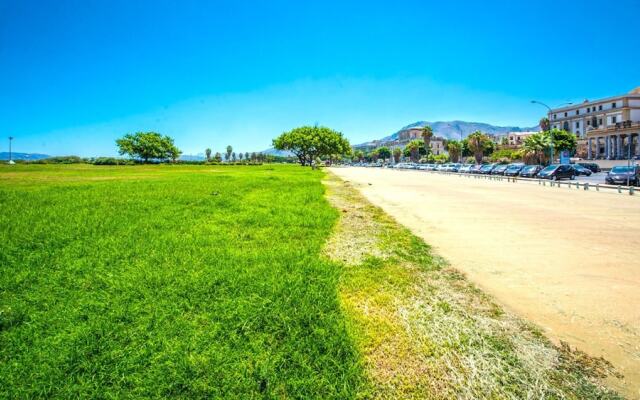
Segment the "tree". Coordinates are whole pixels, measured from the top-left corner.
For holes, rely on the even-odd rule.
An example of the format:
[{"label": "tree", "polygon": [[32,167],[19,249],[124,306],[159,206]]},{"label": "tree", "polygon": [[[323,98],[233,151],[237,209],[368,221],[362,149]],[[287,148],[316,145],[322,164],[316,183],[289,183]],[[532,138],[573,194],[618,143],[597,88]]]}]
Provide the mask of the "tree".
[{"label": "tree", "polygon": [[214,158],[214,159],[216,162],[220,162],[222,161],[222,157],[221,154],[222,153],[216,152]]},{"label": "tree", "polygon": [[341,133],[324,126],[302,126],[283,133],[272,141],[275,149],[291,151],[298,159],[302,166],[308,165],[312,165],[312,161],[319,157],[328,157],[334,155],[351,155],[351,147],[347,139],[345,139]]},{"label": "tree", "polygon": [[412,162],[417,162],[419,158],[420,152],[420,148],[423,147],[424,143],[420,140],[413,140],[407,144],[405,148],[409,152],[410,156]]},{"label": "tree", "polygon": [[459,141],[454,140],[450,140],[445,142],[445,148],[448,152],[450,157],[453,162],[459,162],[460,157],[462,152],[462,143]]},{"label": "tree", "polygon": [[549,119],[546,117],[540,118],[539,125],[542,131],[549,131],[550,127]]},{"label": "tree", "polygon": [[230,145],[229,144],[226,148],[226,155],[225,160],[229,161],[229,160],[231,157],[233,151],[233,147]]},{"label": "tree", "polygon": [[424,142],[424,146],[426,151],[426,154],[429,154],[431,151],[430,143],[433,136],[433,131],[431,127],[432,126],[427,125],[423,127],[422,132],[422,137]]},{"label": "tree", "polygon": [[379,157],[378,149],[373,149],[375,150],[371,151],[370,156],[372,160],[374,163],[377,162],[377,161]]},{"label": "tree", "polygon": [[383,146],[377,149],[378,156],[384,160],[382,161],[385,161],[391,157],[391,151],[387,146]]},{"label": "tree", "polygon": [[233,162],[235,162],[237,157],[235,152],[232,152],[231,154],[231,158]]},{"label": "tree", "polygon": [[576,150],[577,144],[577,137],[573,133],[562,130],[556,129],[552,129],[551,134],[552,139],[553,137],[553,142],[555,150],[560,151],[568,151],[572,153]]},{"label": "tree", "polygon": [[402,155],[402,150],[399,148],[397,147],[393,149],[393,156],[395,163],[401,162],[400,161],[400,159]]},{"label": "tree", "polygon": [[212,150],[209,148],[208,148],[205,150],[206,158],[208,162],[211,161],[211,156]]},{"label": "tree", "polygon": [[175,161],[180,156],[181,152],[175,145],[171,137],[154,132],[139,132],[132,134],[127,134],[121,138],[116,140],[120,156],[126,154],[133,158],[137,157],[141,159],[146,163],[150,160],[162,160],[171,159]]},{"label": "tree", "polygon": [[242,161],[244,156],[242,152],[241,151],[238,155],[239,160]]},{"label": "tree", "polygon": [[477,163],[481,163],[483,157],[485,153],[485,149],[492,144],[492,142],[489,137],[485,134],[479,131],[475,131],[467,137],[468,147],[473,154]]},{"label": "tree", "polygon": [[546,164],[546,158],[551,146],[551,141],[550,136],[548,132],[539,132],[525,138],[522,147],[522,153],[525,158],[533,158],[539,164]]},{"label": "tree", "polygon": [[354,158],[360,162],[362,162],[364,158],[364,152],[361,150],[356,150],[353,154]]},{"label": "tree", "polygon": [[245,152],[244,157],[245,155],[244,159],[248,161],[250,157],[250,156],[249,152]]}]

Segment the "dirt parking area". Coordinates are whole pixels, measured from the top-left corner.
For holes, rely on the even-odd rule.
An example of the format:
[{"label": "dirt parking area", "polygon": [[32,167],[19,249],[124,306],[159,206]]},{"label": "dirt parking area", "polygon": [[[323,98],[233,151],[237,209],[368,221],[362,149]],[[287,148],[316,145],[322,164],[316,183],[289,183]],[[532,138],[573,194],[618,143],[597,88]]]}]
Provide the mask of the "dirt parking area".
[{"label": "dirt parking area", "polygon": [[403,171],[375,168],[331,168],[332,172],[357,186],[366,197],[430,244],[457,269],[466,273],[470,279],[504,305],[544,329],[551,339],[564,341],[592,355],[606,357],[624,376],[623,380],[611,379],[611,384],[631,398],[640,398],[640,193],[634,196],[527,184],[466,178],[414,171]]}]

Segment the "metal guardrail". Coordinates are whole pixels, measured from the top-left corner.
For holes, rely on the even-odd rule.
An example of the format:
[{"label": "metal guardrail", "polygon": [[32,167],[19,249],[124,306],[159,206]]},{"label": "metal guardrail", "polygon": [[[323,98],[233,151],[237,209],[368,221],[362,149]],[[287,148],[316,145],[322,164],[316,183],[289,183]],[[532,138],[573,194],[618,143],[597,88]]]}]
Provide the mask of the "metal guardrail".
[{"label": "metal guardrail", "polygon": [[[518,181],[531,182],[536,182],[542,186],[557,187],[565,186],[571,188],[581,189],[585,191],[593,190],[598,191],[616,191],[619,193],[627,193],[634,196],[636,189],[634,186],[611,185],[605,184],[592,184],[587,182],[583,183],[572,181],[557,181],[535,178],[514,177],[499,175],[464,173],[441,171],[417,170],[421,172],[448,175],[456,175],[462,177],[499,181],[503,181],[517,183]],[[416,170],[414,169],[405,169],[408,170]]]}]

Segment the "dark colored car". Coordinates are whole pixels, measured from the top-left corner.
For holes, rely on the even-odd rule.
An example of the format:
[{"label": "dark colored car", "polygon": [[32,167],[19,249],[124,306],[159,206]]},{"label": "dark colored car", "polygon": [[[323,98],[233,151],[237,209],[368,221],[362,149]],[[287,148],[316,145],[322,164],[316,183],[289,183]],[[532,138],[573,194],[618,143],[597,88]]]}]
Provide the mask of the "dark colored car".
[{"label": "dark colored car", "polygon": [[608,184],[625,185],[629,184],[630,185],[638,186],[640,182],[640,167],[636,166],[615,166],[608,172],[605,178],[605,182]]},{"label": "dark colored car", "polygon": [[520,172],[520,177],[533,178],[537,176],[537,174],[544,168],[540,165],[527,165],[523,167],[523,168]]},{"label": "dark colored car", "polygon": [[477,164],[472,166],[469,172],[473,174],[479,174],[481,169],[484,166],[480,164]]},{"label": "dark colored car", "polygon": [[592,171],[589,169],[578,164],[574,164],[576,165],[572,165],[572,166],[576,172],[576,175],[580,175],[589,176],[592,174]]},{"label": "dark colored car", "polygon": [[553,164],[548,166],[542,170],[537,174],[537,178],[544,179],[554,180],[567,179],[575,180],[576,172],[571,165],[563,164]]},{"label": "dark colored car", "polygon": [[492,175],[503,175],[507,169],[508,168],[508,164],[499,164],[495,166],[491,172]]},{"label": "dark colored car", "polygon": [[491,174],[492,170],[495,168],[496,164],[485,164],[479,169],[477,173],[482,174]]},{"label": "dark colored car", "polygon": [[590,171],[594,173],[601,172],[601,170],[598,164],[594,163],[589,163],[581,162],[576,164],[579,165],[590,170]]},{"label": "dark colored car", "polygon": [[507,168],[504,173],[505,176],[518,176],[525,166],[524,164],[509,164]]}]

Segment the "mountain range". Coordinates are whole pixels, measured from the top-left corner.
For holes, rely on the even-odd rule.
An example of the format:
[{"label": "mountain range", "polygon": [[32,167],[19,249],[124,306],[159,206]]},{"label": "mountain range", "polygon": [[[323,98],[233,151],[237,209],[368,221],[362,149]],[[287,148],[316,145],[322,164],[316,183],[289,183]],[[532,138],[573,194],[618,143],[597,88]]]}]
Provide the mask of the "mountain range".
[{"label": "mountain range", "polygon": [[[398,131],[379,140],[382,142],[391,141],[397,139],[400,132],[409,128],[422,127],[429,125],[433,129],[434,135],[451,140],[459,140],[478,130],[484,133],[495,135],[504,134],[511,132],[540,131],[539,126],[531,127],[497,126],[485,123],[460,121],[438,121],[434,122],[422,121],[418,121],[405,126]],[[372,142],[366,142],[353,147],[364,147],[372,145]],[[384,143],[376,143],[379,145]]]},{"label": "mountain range", "polygon": [[[51,156],[45,154],[31,153],[20,153],[12,152],[10,157],[14,160],[36,160],[48,158]],[[9,160],[9,152],[0,152],[0,160]]]}]

